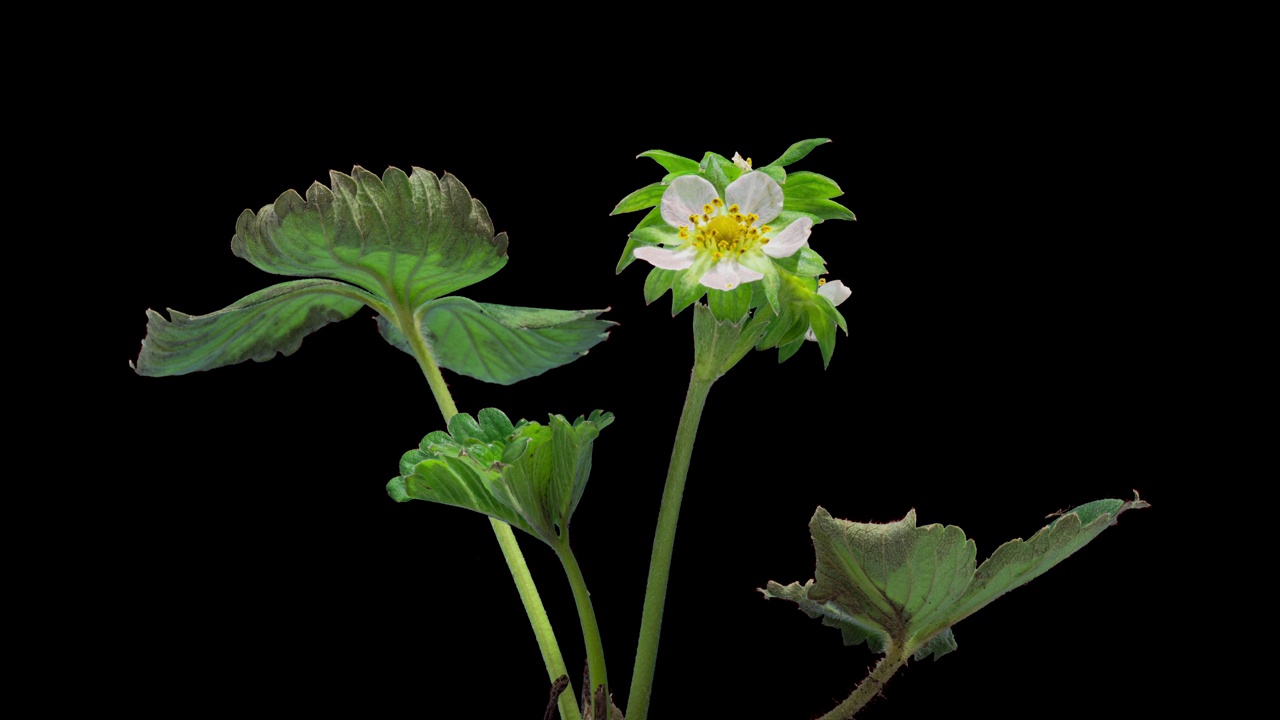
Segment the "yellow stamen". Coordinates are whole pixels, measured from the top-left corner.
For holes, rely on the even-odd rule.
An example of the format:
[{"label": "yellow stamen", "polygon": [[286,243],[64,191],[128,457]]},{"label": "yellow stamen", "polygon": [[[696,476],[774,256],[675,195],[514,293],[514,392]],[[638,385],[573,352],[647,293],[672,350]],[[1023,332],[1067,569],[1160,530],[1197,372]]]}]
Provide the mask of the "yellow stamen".
[{"label": "yellow stamen", "polygon": [[823,285],[827,282],[825,278],[819,278],[818,283],[819,287]]},{"label": "yellow stamen", "polygon": [[718,208],[723,205],[723,201],[718,197],[713,199],[713,204],[714,204],[716,208]]},{"label": "yellow stamen", "polygon": [[728,212],[731,214],[735,214],[739,213],[739,206],[735,203],[728,208]]}]

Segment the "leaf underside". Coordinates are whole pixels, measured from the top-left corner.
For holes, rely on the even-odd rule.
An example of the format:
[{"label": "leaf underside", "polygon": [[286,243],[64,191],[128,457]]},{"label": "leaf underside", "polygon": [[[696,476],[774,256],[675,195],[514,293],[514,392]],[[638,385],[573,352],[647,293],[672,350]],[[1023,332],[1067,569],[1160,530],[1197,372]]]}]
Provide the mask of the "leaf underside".
[{"label": "leaf underside", "polygon": [[357,165],[351,175],[331,171],[331,188],[315,182],[307,191],[305,199],[290,189],[257,213],[245,210],[238,219],[231,250],[260,269],[274,274],[333,278],[354,284],[409,309],[489,277],[506,263],[507,239],[505,233],[496,236],[487,211],[452,174],[441,177],[417,167],[408,175],[394,167],[387,169],[381,178]]},{"label": "leaf underside", "polygon": [[819,507],[810,524],[817,560],[814,579],[804,585],[769,583],[763,592],[766,597],[795,601],[805,613],[841,630],[847,645],[865,641],[874,650],[881,650],[889,641],[918,657],[939,657],[957,648],[950,627],[1001,595],[1039,576],[1093,539],[1127,510],[1149,506],[1135,495],[1134,501],[1100,500],[1065,513],[1027,540],[1014,540],[1000,546],[990,558],[975,568],[976,547],[958,527],[937,525],[917,526],[913,510],[901,521],[883,524],[859,523],[836,519]]},{"label": "leaf underside", "polygon": [[[597,319],[605,310],[572,311],[525,308],[475,302],[466,298],[450,296],[432,301],[422,309],[421,324],[422,332],[437,362],[452,371],[488,382],[507,385],[535,376],[584,356],[589,349],[607,338],[609,328],[616,323]],[[395,347],[412,354],[402,332],[385,318],[379,316],[378,325],[383,337]]]},{"label": "leaf underside", "polygon": [[364,303],[359,297],[363,292],[346,284],[330,280],[310,279],[281,283],[254,293],[219,311],[204,316],[191,316],[171,309],[169,320],[149,309],[147,332],[134,370],[141,376],[179,375],[254,360],[262,363],[278,354],[290,355],[299,348],[305,336],[329,323],[345,319],[356,313]]}]

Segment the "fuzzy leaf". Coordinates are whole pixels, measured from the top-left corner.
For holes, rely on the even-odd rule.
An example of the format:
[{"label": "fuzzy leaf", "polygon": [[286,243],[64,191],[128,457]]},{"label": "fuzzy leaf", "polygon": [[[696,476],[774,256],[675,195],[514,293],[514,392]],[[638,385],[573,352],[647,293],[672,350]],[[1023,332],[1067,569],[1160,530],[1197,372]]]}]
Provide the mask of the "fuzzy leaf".
[{"label": "fuzzy leaf", "polygon": [[343,320],[355,314],[366,301],[367,293],[353,286],[330,280],[309,279],[281,283],[254,293],[219,311],[204,316],[191,316],[171,309],[169,320],[149,309],[147,333],[134,369],[141,376],[179,375],[238,363],[251,359],[262,363],[278,354],[290,355],[299,348],[305,336],[329,323]]},{"label": "fuzzy leaf", "polygon": [[487,210],[454,176],[447,174],[442,178],[416,167],[409,176],[397,168],[388,168],[381,178],[357,166],[350,175],[331,171],[331,188],[315,182],[307,191],[305,199],[290,189],[257,213],[247,210],[240,215],[232,242],[233,252],[266,272],[285,275],[323,277],[349,282],[412,310],[431,300],[482,280],[502,268],[508,258],[506,233],[495,236]]},{"label": "fuzzy leaf", "polygon": [[[596,318],[603,310],[570,311],[538,309],[479,303],[460,297],[453,296],[434,300],[422,309],[421,322],[422,332],[438,364],[455,372],[489,382],[508,385],[573,361],[586,354],[589,349],[607,338],[607,331],[614,323]],[[378,317],[379,329],[388,342],[402,350],[411,352],[400,329],[383,317]]]},{"label": "fuzzy leaf", "polygon": [[1096,537],[1124,511],[1149,506],[1135,495],[1133,501],[1103,500],[1083,505],[1063,515],[1026,541],[1017,540],[1006,543],[975,571],[976,547],[958,527],[937,525],[917,527],[913,510],[902,520],[886,524],[858,523],[835,519],[820,506],[809,524],[817,558],[814,580],[804,586],[770,583],[764,595],[792,600],[811,617],[822,616],[826,624],[838,626],[847,634],[882,637],[920,659],[932,655],[937,658],[957,647],[950,627],[1002,594],[1033,579]]}]

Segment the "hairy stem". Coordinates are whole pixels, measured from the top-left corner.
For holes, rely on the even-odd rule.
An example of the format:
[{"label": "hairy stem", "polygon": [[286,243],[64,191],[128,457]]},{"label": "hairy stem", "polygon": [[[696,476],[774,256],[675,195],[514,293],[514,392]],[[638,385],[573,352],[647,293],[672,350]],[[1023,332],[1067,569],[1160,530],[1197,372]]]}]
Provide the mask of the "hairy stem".
[{"label": "hairy stem", "polygon": [[679,512],[696,434],[701,415],[714,378],[706,379],[695,371],[691,377],[679,423],[665,485],[654,539],[639,640],[627,707],[627,720],[646,720],[652,687]]},{"label": "hairy stem", "polygon": [[874,697],[879,694],[883,686],[898,669],[906,662],[908,655],[900,644],[890,640],[886,648],[886,654],[877,664],[870,674],[858,685],[850,696],[834,709],[820,717],[819,720],[849,720]]},{"label": "hairy stem", "polygon": [[[495,535],[512,576],[532,627],[551,682],[568,674],[551,624],[521,550],[510,526],[498,520],[490,518]],[[417,320],[397,307],[397,321],[424,374],[446,423],[458,412],[441,372],[421,334]],[[580,720],[582,716],[571,685],[557,699],[562,720]]]}]

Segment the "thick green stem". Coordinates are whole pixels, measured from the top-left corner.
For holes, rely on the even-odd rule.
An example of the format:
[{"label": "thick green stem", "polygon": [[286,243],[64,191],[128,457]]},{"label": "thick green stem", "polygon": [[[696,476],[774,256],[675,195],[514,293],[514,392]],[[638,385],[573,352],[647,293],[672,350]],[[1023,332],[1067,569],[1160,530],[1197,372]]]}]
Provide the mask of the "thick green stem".
[{"label": "thick green stem", "polygon": [[819,720],[849,720],[874,697],[879,694],[884,685],[897,670],[906,662],[908,655],[899,644],[890,642],[886,649],[886,653],[869,675],[857,687],[849,697],[833,710],[820,717]]},{"label": "thick green stem", "polygon": [[[518,591],[538,643],[551,682],[568,674],[549,619],[515,536],[510,526],[491,517],[491,524]],[[418,328],[418,323],[405,312],[396,312],[401,329],[418,361],[446,423],[458,412],[441,372]],[[558,698],[558,706],[562,720],[580,720],[582,716],[571,684]]]},{"label": "thick green stem", "polygon": [[628,720],[646,720],[651,694],[679,511],[699,421],[714,378],[704,378],[695,370],[692,375],[680,419],[664,489],[653,546],[638,646],[626,714]]},{"label": "thick green stem", "polygon": [[[610,703],[605,660],[599,629],[589,593],[576,558],[569,547],[567,536],[555,550],[565,569],[574,597],[581,623],[586,650],[590,682],[589,695],[594,698],[596,688],[604,686],[605,690],[603,694],[606,703]],[[610,717],[606,707],[605,717]]]}]

